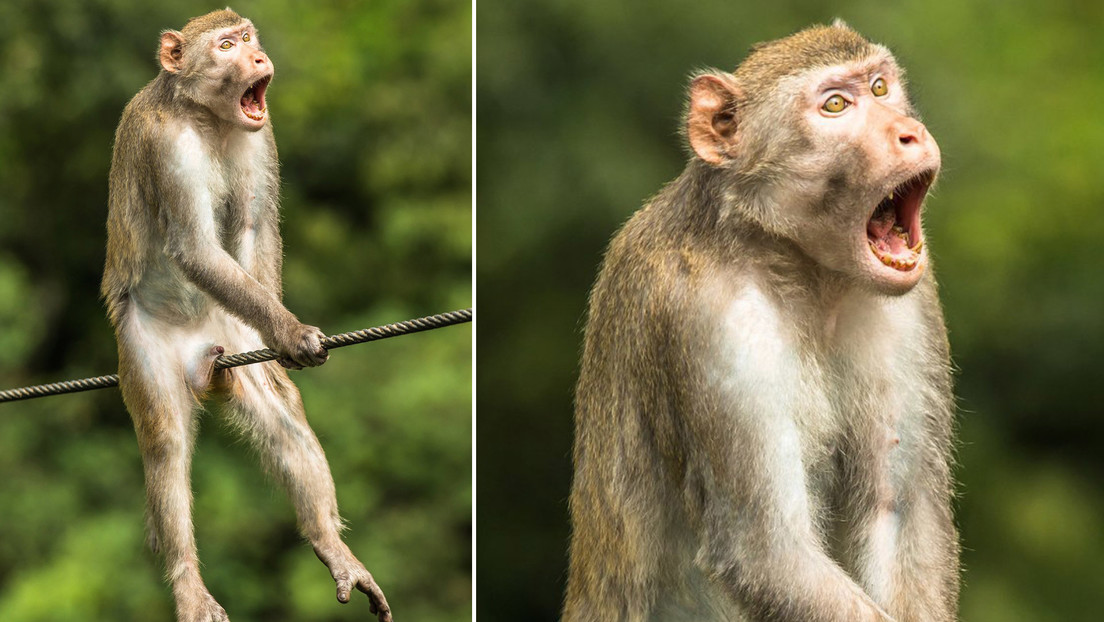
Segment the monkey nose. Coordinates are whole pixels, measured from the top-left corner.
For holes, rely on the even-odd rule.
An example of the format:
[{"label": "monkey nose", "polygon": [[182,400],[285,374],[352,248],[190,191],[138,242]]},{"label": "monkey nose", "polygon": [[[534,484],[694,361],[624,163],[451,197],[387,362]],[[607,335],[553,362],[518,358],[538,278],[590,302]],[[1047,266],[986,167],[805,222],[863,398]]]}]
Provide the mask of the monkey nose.
[{"label": "monkey nose", "polygon": [[913,119],[908,119],[891,126],[892,135],[896,140],[893,145],[897,154],[908,161],[925,161],[930,160],[938,164],[939,154],[938,145],[922,123]]},{"label": "monkey nose", "polygon": [[925,127],[922,123],[916,122],[899,127],[897,132],[899,144],[906,147],[921,145],[926,142],[929,136]]}]

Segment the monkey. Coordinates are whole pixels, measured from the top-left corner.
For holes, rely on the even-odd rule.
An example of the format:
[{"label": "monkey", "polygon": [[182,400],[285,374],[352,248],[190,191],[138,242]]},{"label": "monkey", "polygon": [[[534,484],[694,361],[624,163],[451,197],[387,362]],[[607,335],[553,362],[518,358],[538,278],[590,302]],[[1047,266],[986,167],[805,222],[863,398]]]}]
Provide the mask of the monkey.
[{"label": "monkey", "polygon": [[[279,176],[276,146],[266,96],[275,71],[252,23],[228,8],[191,19],[181,30],[162,31],[157,55],[161,71],[125,107],[115,137],[109,180],[106,259],[101,291],[117,340],[119,387],[135,428],[145,474],[147,520],[152,548],[163,555],[179,622],[212,622],[229,620],[201,578],[192,522],[190,467],[199,414],[208,404],[252,441],[268,471],[286,488],[296,509],[300,530],[335,579],[338,602],[347,603],[354,588],[367,594],[372,612],[382,622],[393,619],[385,596],[369,572],[343,541],[333,479],[321,446],[306,420],[300,394],[285,370],[321,365],[328,357],[319,328],[301,323],[282,303],[282,244],[279,228]],[[278,360],[216,372],[213,364],[225,351],[242,352],[267,347],[279,353]]]},{"label": "monkey", "polygon": [[755,46],[734,72],[707,69],[692,76],[684,121],[689,157],[683,172],[630,218],[611,240],[590,295],[575,402],[571,526],[563,621],[947,622],[957,617],[959,544],[951,507],[954,399],[948,340],[921,220],[921,207],[941,167],[940,150],[908,99],[903,72],[890,52],[839,21]]}]

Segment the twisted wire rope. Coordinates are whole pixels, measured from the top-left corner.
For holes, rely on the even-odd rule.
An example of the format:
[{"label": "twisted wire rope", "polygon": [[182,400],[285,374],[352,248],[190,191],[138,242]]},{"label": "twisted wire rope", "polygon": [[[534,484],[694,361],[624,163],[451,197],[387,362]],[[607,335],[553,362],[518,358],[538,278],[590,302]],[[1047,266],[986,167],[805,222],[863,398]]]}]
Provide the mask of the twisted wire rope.
[{"label": "twisted wire rope", "polygon": [[[320,340],[324,348],[331,349],[441,328],[472,321],[472,309],[468,308],[334,335]],[[0,391],[0,403],[118,386],[118,374],[106,375]],[[247,352],[222,356],[215,360],[215,369],[223,369],[275,360],[279,357],[276,352],[268,348]]]}]

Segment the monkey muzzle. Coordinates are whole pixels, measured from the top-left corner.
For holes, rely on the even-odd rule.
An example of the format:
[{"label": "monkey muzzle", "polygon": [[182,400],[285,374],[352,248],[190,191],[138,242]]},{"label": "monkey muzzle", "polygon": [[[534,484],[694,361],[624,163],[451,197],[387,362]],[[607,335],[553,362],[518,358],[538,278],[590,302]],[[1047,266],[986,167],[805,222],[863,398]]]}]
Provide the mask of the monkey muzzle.
[{"label": "monkey muzzle", "polygon": [[934,178],[935,170],[927,170],[894,187],[876,206],[867,224],[867,241],[874,256],[884,265],[903,272],[911,271],[918,265],[924,245],[920,219],[921,205]]}]

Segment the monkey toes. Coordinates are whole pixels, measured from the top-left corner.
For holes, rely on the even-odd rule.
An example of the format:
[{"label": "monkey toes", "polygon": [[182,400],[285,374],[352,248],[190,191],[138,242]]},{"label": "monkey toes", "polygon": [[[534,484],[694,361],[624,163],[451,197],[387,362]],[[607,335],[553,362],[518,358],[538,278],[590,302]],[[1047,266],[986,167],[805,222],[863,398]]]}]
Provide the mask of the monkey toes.
[{"label": "monkey toes", "polygon": [[382,591],[366,568],[349,552],[324,551],[316,547],[316,555],[327,565],[336,584],[336,592],[337,600],[342,603],[348,603],[354,588],[368,595],[370,612],[377,615],[378,622],[392,622],[391,612],[385,596]]},{"label": "monkey toes", "polygon": [[178,595],[178,621],[183,622],[229,622],[229,617],[225,611],[209,593],[204,592],[201,596],[194,599],[182,598]]}]

